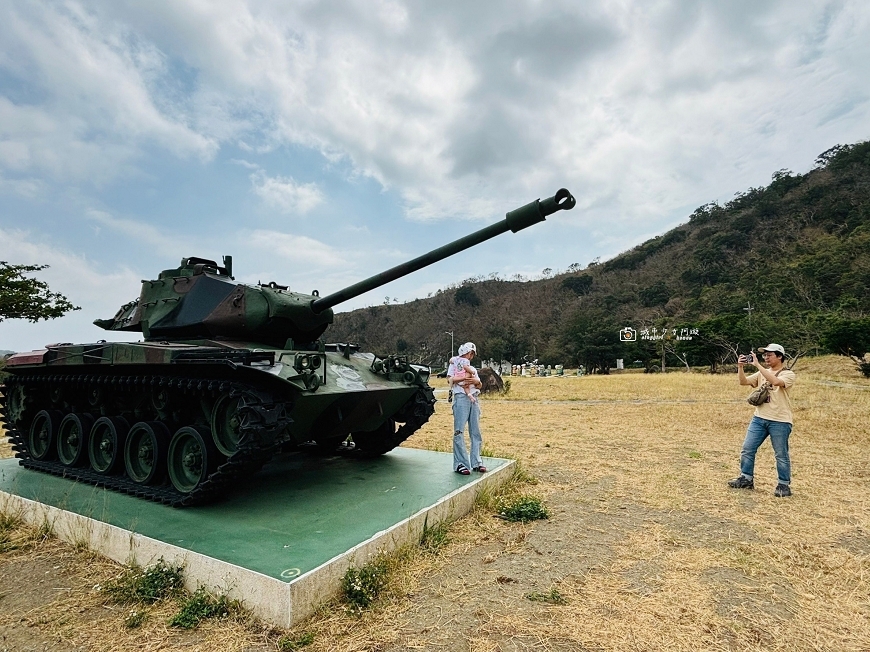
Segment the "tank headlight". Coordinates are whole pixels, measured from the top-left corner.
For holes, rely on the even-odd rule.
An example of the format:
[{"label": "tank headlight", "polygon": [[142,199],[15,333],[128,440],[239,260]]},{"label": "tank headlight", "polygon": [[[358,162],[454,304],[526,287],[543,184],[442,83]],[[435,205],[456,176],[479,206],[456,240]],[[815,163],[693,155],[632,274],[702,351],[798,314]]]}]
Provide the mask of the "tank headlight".
[{"label": "tank headlight", "polygon": [[310,359],[311,368],[316,370],[317,369],[321,366],[322,361],[320,357],[318,356],[312,356]]},{"label": "tank headlight", "polygon": [[294,366],[297,371],[301,372],[310,368],[310,359],[308,355],[297,355],[296,357]]}]

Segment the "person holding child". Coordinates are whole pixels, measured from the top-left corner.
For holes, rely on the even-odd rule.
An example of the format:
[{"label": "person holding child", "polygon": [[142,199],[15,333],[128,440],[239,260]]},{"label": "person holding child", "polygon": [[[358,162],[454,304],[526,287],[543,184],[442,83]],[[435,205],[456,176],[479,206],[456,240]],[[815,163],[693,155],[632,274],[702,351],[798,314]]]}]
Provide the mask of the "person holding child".
[{"label": "person holding child", "polygon": [[[453,401],[454,430],[453,443],[453,468],[456,473],[468,476],[472,470],[484,474],[487,470],[481,459],[482,437],[479,424],[480,412],[480,404],[477,399],[482,383],[470,362],[476,354],[476,346],[471,342],[467,342],[459,347],[458,356],[451,359],[447,374],[448,382]],[[467,423],[471,446],[470,457],[465,441],[464,432]]]}]

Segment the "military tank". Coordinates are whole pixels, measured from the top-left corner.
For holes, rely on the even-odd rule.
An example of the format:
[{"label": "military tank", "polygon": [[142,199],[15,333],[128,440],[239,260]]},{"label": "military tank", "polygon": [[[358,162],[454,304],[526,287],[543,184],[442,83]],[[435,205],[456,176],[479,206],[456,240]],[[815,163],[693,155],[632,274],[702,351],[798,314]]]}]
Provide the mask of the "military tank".
[{"label": "military tank", "polygon": [[332,307],[505,232],[525,229],[555,212],[574,208],[575,198],[563,188],[550,198],[536,201],[508,213],[504,220],[330,295],[298,293],[275,283],[251,285],[234,282],[231,256],[224,257],[221,265],[205,258],[183,258],[179,267],[162,271],[155,280],[143,280],[139,298],[122,306],[113,318],[93,322],[105,330],[142,333],[142,341],[121,343],[54,344],[37,351],[13,354],[7,361],[8,376],[0,400],[0,413],[19,463],[26,468],[101,486],[177,507],[207,503],[237,488],[282,449],[306,443],[329,451],[350,440],[359,454],[380,455],[393,449],[424,425],[434,411],[434,392],[428,383],[430,370],[401,355],[374,355],[348,343],[325,343],[322,337],[334,318]]}]

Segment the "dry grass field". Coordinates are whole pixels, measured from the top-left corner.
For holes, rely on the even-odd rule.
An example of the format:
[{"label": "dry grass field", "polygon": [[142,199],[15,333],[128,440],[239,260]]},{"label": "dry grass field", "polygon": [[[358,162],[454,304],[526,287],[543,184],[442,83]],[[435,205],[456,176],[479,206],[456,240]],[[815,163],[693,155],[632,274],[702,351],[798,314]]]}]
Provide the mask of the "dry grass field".
[{"label": "dry grass field", "polygon": [[[0,553],[0,637],[0,649],[111,650],[260,650],[293,649],[307,635],[306,650],[597,650],[870,650],[870,471],[866,462],[870,436],[870,385],[842,358],[829,356],[799,361],[793,397],[796,421],[791,440],[794,497],[775,499],[776,474],[769,444],[758,454],[755,491],[732,491],[724,483],[736,474],[739,449],[752,410],[734,376],[687,373],[550,378],[513,378],[507,395],[484,399],[482,426],[488,453],[517,458],[537,482],[512,489],[542,497],[552,517],[522,526],[495,518],[491,500],[449,527],[447,543],[436,552],[409,551],[396,562],[387,595],[360,616],[351,615],[337,600],[292,632],[277,632],[241,615],[209,623],[190,633],[166,627],[168,606],[158,606],[139,629],[123,628],[124,609],[108,605],[94,588],[118,571],[115,565],[16,525],[7,528],[6,538],[19,543]],[[449,404],[439,400],[434,418],[406,445],[447,451],[452,429]]]}]

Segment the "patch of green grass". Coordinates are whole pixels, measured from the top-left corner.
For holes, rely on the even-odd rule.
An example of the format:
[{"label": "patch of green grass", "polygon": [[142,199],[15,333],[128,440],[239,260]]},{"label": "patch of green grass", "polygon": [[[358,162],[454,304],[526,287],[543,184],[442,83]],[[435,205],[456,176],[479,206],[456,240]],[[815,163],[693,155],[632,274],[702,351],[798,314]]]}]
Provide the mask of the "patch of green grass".
[{"label": "patch of green grass", "polygon": [[136,566],[127,567],[121,574],[102,587],[102,591],[113,601],[120,604],[130,604],[137,603],[152,604],[162,599],[176,596],[181,593],[183,586],[182,567],[169,565],[161,558],[156,564],[147,568]]},{"label": "patch of green grass", "polygon": [[428,520],[424,525],[419,544],[424,551],[434,553],[441,549],[448,541],[448,531],[449,527],[446,522],[442,522],[430,527],[428,525]]},{"label": "patch of green grass", "polygon": [[311,632],[307,632],[297,637],[292,638],[288,636],[284,636],[279,639],[277,643],[278,650],[281,652],[289,652],[301,649],[309,645],[314,642],[315,638],[314,634]]},{"label": "patch of green grass", "polygon": [[694,459],[700,459],[702,458],[702,454],[700,452],[696,451],[690,451],[688,454],[689,458]]},{"label": "patch of green grass", "polygon": [[170,626],[186,629],[192,629],[196,627],[204,620],[212,618],[228,616],[232,612],[239,610],[239,605],[237,601],[230,600],[226,595],[212,596],[204,587],[200,587],[189,597],[183,601],[180,611],[168,622]]},{"label": "patch of green grass", "polygon": [[4,513],[0,513],[0,533],[7,533],[17,528],[21,523],[21,519],[16,515]]},{"label": "patch of green grass", "polygon": [[559,605],[563,605],[567,603],[567,601],[555,587],[547,592],[532,592],[525,595],[526,599],[533,601],[542,602]]},{"label": "patch of green grass", "polygon": [[360,568],[354,567],[349,568],[342,579],[342,591],[345,599],[348,603],[352,612],[360,612],[375,602],[387,585],[391,565],[388,555],[380,553],[369,562]]},{"label": "patch of green grass", "polygon": [[549,514],[543,505],[541,499],[537,497],[529,495],[521,495],[503,500],[498,507],[498,515],[505,520],[512,522],[528,522],[534,520],[545,519],[549,518]]}]

